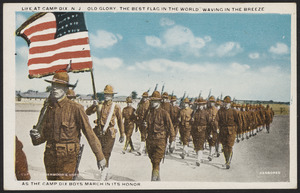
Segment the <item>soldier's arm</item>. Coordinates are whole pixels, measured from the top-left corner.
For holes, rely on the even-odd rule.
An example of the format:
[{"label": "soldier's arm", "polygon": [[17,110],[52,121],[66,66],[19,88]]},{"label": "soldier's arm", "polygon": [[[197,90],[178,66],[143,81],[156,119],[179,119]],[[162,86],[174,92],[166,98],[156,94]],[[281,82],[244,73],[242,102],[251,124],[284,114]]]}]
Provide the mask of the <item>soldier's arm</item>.
[{"label": "soldier's arm", "polygon": [[175,133],[174,128],[172,122],[172,121],[168,112],[166,112],[164,118],[165,116],[165,122],[167,129],[168,127],[168,132],[170,136],[170,142],[173,142],[175,139]]},{"label": "soldier's arm", "polygon": [[122,116],[121,109],[117,104],[115,107],[115,111],[117,119],[118,126],[119,128],[120,136],[124,136],[125,131],[124,130],[124,125],[122,120]]},{"label": "soldier's arm", "polygon": [[87,111],[85,111],[87,115],[90,115],[96,112],[98,107],[96,106],[98,105],[93,105],[95,104],[92,105],[85,110]]},{"label": "soldier's arm", "polygon": [[[45,130],[47,129],[43,129],[46,127],[46,123],[47,111],[44,117],[44,119],[41,123],[40,128],[39,130],[41,131],[40,136],[39,138],[31,137],[32,141],[32,144],[35,146],[39,145],[45,142],[46,141],[45,136]],[[35,128],[32,130],[31,131],[35,130]]]},{"label": "soldier's arm", "polygon": [[96,157],[97,161],[103,160],[104,159],[104,155],[102,151],[102,148],[101,144],[99,140],[93,131],[89,123],[89,120],[82,106],[81,106],[77,109],[76,120],[78,125],[82,130],[83,133],[87,139],[88,142],[92,150]]}]

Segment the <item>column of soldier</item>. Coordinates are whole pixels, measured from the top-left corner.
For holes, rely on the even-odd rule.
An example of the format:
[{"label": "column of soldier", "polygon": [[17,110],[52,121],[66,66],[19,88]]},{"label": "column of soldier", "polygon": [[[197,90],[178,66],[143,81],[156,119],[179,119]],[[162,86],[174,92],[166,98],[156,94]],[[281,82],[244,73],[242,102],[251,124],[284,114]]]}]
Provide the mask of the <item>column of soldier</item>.
[{"label": "column of soldier", "polygon": [[[266,108],[262,105],[238,104],[233,103],[230,97],[226,96],[223,101],[217,100],[212,95],[206,100],[201,97],[192,102],[188,98],[184,98],[178,107],[176,96],[169,96],[167,92],[164,92],[161,97],[159,91],[154,91],[150,99],[147,92],[144,92],[136,110],[131,105],[133,100],[128,96],[126,101],[128,106],[123,109],[123,113],[125,120],[125,126],[126,138],[126,142],[123,151],[124,154],[130,142],[131,147],[130,151],[134,150],[131,139],[134,122],[140,130],[141,136],[141,144],[137,154],[141,155],[145,144],[145,138],[149,159],[150,157],[153,167],[152,176],[151,181],[160,181],[159,170],[159,164],[164,157],[164,154],[173,153],[176,145],[175,140],[179,130],[180,136],[180,142],[183,146],[180,156],[183,160],[188,154],[187,148],[192,140],[196,154],[196,165],[199,166],[203,161],[203,152],[208,142],[209,150],[208,160],[212,161],[213,157],[219,157],[222,150],[225,158],[225,168],[229,169],[233,153],[232,149],[235,142],[239,142],[256,135],[265,128],[269,134],[270,124],[273,119],[274,113],[268,104]],[[224,147],[221,151],[221,145]]]},{"label": "column of soldier", "polygon": [[[160,163],[167,153],[173,153],[176,145],[175,140],[179,130],[180,136],[180,141],[183,146],[180,156],[184,160],[188,153],[187,148],[192,137],[198,167],[202,161],[204,146],[208,141],[210,150],[208,160],[212,160],[214,156],[219,157],[221,152],[221,143],[225,161],[225,167],[229,169],[232,156],[232,148],[234,143],[256,135],[265,126],[268,133],[274,114],[268,105],[266,109],[261,105],[232,105],[230,96],[226,96],[223,101],[217,100],[212,96],[207,100],[198,97],[192,105],[188,98],[184,98],[180,107],[176,104],[177,100],[176,96],[170,97],[166,92],[162,94],[155,90],[149,98],[147,91],[143,94],[136,110],[132,107],[132,97],[126,97],[127,106],[122,111],[119,105],[115,104],[112,100],[115,93],[112,86],[106,85],[104,89],[104,102],[100,103],[96,101],[84,111],[83,106],[73,100],[76,96],[73,90],[67,88],[75,86],[69,83],[68,72],[56,72],[51,80],[45,80],[52,84],[51,94],[45,102],[40,114],[38,123],[30,132],[33,145],[38,145],[46,142],[44,157],[44,162],[46,170],[46,176],[48,180],[74,180],[78,175],[78,168],[82,152],[80,145],[81,130],[86,137],[96,158],[98,168],[100,172],[100,180],[107,180],[110,159],[116,137],[115,120],[117,120],[120,135],[119,142],[122,143],[126,137],[123,153],[125,153],[129,144],[132,152],[134,148],[131,138],[135,124],[141,135],[141,143],[137,154],[142,156],[144,148],[152,164],[152,181],[160,181]],[[96,126],[92,129],[87,116],[97,112]]]}]

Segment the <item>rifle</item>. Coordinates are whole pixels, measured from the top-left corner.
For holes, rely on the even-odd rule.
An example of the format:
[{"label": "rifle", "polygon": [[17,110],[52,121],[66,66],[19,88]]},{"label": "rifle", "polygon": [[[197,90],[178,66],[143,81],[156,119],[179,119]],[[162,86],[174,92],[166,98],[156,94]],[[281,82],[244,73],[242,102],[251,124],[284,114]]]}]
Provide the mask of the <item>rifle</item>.
[{"label": "rifle", "polygon": [[151,88],[150,88],[146,91],[149,93]]},{"label": "rifle", "polygon": [[162,95],[164,91],[164,85],[162,86],[161,95]]},{"label": "rifle", "polygon": [[157,91],[158,84],[156,84],[154,91]]},{"label": "rifle", "polygon": [[49,96],[45,101],[43,107],[42,107],[40,115],[38,119],[38,123],[32,127],[35,129],[40,133],[41,133],[41,128],[42,130],[41,126],[41,122],[42,124],[45,115],[48,109],[49,103],[49,99],[50,101]]},{"label": "rifle", "polygon": [[200,90],[198,98],[202,97],[201,96],[202,90]]},{"label": "rifle", "polygon": [[73,88],[71,89],[74,90],[75,89],[79,80],[77,79],[76,83],[75,83]]},{"label": "rifle", "polygon": [[182,103],[185,97],[186,93],[186,91],[184,91],[184,93],[180,101],[180,106],[182,106]]},{"label": "rifle", "polygon": [[211,95],[211,89],[210,89],[210,90],[207,98],[208,100]]},{"label": "rifle", "polygon": [[79,170],[78,170],[82,155],[84,147],[84,145],[83,143],[80,147],[80,148],[77,160],[75,171],[73,178],[73,180],[76,180],[78,176]]}]

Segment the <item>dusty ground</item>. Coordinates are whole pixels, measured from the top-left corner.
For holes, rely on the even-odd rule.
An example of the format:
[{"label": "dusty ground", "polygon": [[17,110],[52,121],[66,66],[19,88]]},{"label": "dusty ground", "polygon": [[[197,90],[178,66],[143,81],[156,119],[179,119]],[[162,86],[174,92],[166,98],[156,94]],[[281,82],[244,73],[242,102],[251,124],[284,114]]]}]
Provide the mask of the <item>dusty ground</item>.
[{"label": "dusty ground", "polygon": [[[266,130],[261,131],[257,136],[250,138],[234,145],[234,153],[230,170],[226,170],[222,165],[224,162],[223,154],[219,158],[215,158],[210,162],[207,161],[208,149],[204,153],[204,163],[198,168],[195,163],[195,153],[192,148],[192,143],[190,143],[190,156],[184,160],[179,157],[182,146],[178,145],[174,154],[166,156],[164,163],[161,163],[161,181],[214,182],[289,182],[289,116],[275,116],[274,120],[271,126],[271,132],[267,135]],[[16,134],[22,142],[24,146],[23,150],[26,154],[32,180],[46,180],[45,171],[43,161],[44,144],[37,146],[32,146],[29,131],[37,121],[41,104],[32,104],[16,103]],[[151,164],[149,158],[145,155],[141,156],[137,156],[135,152],[123,154],[121,153],[124,143],[120,144],[118,141],[119,136],[118,134],[110,161],[110,170],[109,181],[149,181],[151,177]],[[85,146],[79,169],[80,173],[78,180],[99,180],[99,172],[96,165],[96,160],[84,136],[82,136],[82,142]],[[133,134],[132,138],[136,150],[139,146],[140,136],[139,132]],[[95,115],[90,117],[90,124],[95,119]]]}]

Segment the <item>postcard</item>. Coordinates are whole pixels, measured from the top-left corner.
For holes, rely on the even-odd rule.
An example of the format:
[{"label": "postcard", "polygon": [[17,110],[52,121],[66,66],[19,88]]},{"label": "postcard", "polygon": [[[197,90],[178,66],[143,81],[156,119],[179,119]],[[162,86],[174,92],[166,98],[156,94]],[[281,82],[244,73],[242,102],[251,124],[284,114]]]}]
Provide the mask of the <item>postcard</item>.
[{"label": "postcard", "polygon": [[3,11],[3,57],[4,116],[3,138],[4,190],[86,190],[153,189],[297,189],[297,144],[296,39],[296,3],[9,3],[5,3]]}]

